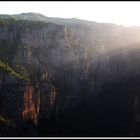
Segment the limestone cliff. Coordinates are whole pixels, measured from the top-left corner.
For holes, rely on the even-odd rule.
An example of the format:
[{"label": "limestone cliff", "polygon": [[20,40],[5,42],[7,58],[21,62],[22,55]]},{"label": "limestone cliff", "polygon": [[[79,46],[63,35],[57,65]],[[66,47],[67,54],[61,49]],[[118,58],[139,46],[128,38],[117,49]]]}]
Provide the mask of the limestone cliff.
[{"label": "limestone cliff", "polygon": [[[79,125],[84,122],[85,117],[88,117],[86,126],[92,125],[93,129],[87,129],[83,132],[89,133],[96,128],[96,125],[99,126],[100,120],[104,114],[102,115],[104,108],[104,103],[108,103],[108,99],[115,100],[112,96],[117,97],[115,92],[111,89],[126,81],[130,81],[139,75],[140,65],[138,61],[139,59],[139,44],[140,28],[129,28],[108,24],[103,24],[99,23],[73,20],[69,20],[73,23],[59,22],[55,21],[51,19],[50,22],[42,21],[31,21],[27,19],[7,19],[0,20],[0,114],[13,120],[17,124],[18,128],[22,122],[30,121],[35,123],[35,125],[41,129],[41,133],[43,133],[43,125],[50,129],[47,129],[48,133],[52,130],[54,132],[58,131],[58,125],[62,126],[59,131],[67,133],[65,129],[66,127],[69,131],[72,127],[76,133],[77,131],[71,126],[76,123],[77,124],[79,131],[84,127]],[[134,106],[135,114],[139,117],[137,111],[139,107],[138,106],[139,95],[136,93],[136,97],[132,96],[134,99],[131,105]],[[122,93],[122,100],[124,96],[129,99],[131,98]],[[107,101],[103,97],[108,97]],[[100,128],[96,131],[99,132]],[[129,93],[128,95],[133,95]]]}]

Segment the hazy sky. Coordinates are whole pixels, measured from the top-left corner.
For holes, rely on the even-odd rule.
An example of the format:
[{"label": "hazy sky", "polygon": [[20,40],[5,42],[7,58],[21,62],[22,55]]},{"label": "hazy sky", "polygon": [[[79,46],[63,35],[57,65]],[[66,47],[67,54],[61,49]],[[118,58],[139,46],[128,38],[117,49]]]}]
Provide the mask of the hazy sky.
[{"label": "hazy sky", "polygon": [[72,17],[83,19],[100,22],[106,22],[120,24],[128,26],[133,25],[139,25],[140,27],[140,2],[115,2],[91,2],[77,2],[65,2],[61,1],[57,2],[46,2],[48,1],[36,2],[19,2],[10,2],[6,1],[8,2],[0,2],[0,14],[17,14],[25,12],[34,12],[43,14],[49,17],[57,17],[70,18],[74,18]]}]

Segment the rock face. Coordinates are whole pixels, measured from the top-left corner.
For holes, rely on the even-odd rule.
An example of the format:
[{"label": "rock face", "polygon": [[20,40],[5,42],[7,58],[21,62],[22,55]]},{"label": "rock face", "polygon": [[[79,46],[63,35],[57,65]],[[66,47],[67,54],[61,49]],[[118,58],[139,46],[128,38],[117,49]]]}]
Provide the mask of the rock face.
[{"label": "rock face", "polygon": [[[18,65],[21,67],[23,67],[19,69],[20,72],[22,68],[24,69],[23,74],[27,73],[29,79],[20,84],[26,83],[22,87],[22,102],[15,102],[21,104],[22,111],[15,114],[15,115],[20,116],[22,112],[23,120],[24,119],[30,119],[37,123],[38,115],[42,112],[41,114],[45,114],[48,118],[54,108],[59,105],[62,110],[70,107],[71,106],[76,106],[80,101],[79,95],[81,91],[81,87],[87,79],[88,75],[87,70],[88,64],[86,64],[88,58],[87,53],[84,46],[83,40],[86,33],[86,29],[78,29],[76,33],[74,29],[72,30],[64,26],[50,23],[42,23],[38,22],[34,24],[35,23],[24,21],[19,21],[2,25],[0,39],[1,37],[1,50],[5,49],[9,49],[9,52],[16,48],[11,57],[6,53],[1,56],[3,61],[5,60],[9,65],[18,71],[16,66]],[[18,78],[6,73],[5,79],[0,81],[3,83],[12,85],[19,84]],[[80,84],[80,86],[76,86],[76,82]],[[86,45],[90,47],[90,43],[93,44],[90,42]],[[10,91],[7,96],[10,98]],[[57,106],[55,103],[58,99]],[[12,119],[19,118],[17,117]],[[70,40],[74,40],[73,42]],[[21,90],[21,88],[18,89]],[[69,102],[69,104],[66,103]]]},{"label": "rock face", "polygon": [[[116,109],[119,105],[117,104],[122,97],[122,104],[126,105],[121,111],[127,110],[129,106],[127,101],[131,101],[132,112],[126,111],[126,114],[130,115],[134,110],[134,112],[130,120],[133,120],[128,127],[132,129],[131,125],[134,121],[133,116],[138,116],[138,111],[139,107],[138,102],[139,99],[138,88],[135,92],[137,93],[133,94],[129,91],[128,95],[123,83],[123,91],[118,89],[119,95],[111,89],[116,88],[122,88],[119,84],[124,82],[128,83],[134,78],[136,83],[132,84],[132,90],[138,82],[139,78],[135,78],[140,75],[140,63],[136,60],[139,60],[139,44],[140,28],[129,28],[108,24],[91,23],[84,24],[86,22],[69,24],[61,23],[48,23],[39,21],[17,20],[6,20],[6,22],[0,21],[0,93],[0,114],[13,120],[19,128],[22,122],[30,121],[33,122],[38,129],[40,135],[51,134],[58,134],[81,135],[76,131],[82,132],[88,135],[101,135],[100,131],[103,131],[103,124],[111,118],[110,112],[113,110],[104,104],[108,104]],[[124,134],[129,135],[129,132],[119,132],[115,131],[111,133],[120,135]],[[110,126],[107,133],[103,133],[102,135],[110,135],[110,129],[114,126]],[[124,127],[129,123],[124,124],[116,127]],[[116,107],[111,101],[116,102]],[[72,125],[79,127],[74,129]],[[70,133],[71,128],[73,128],[73,132]],[[104,114],[104,110],[109,112]],[[123,119],[118,119],[121,123]],[[93,130],[98,133],[93,134]],[[118,110],[118,114],[122,114]],[[46,130],[42,129],[46,126]],[[116,97],[115,100],[112,96]],[[128,100],[132,98],[134,100]],[[86,117],[86,123],[84,123]]]},{"label": "rock face", "polygon": [[33,91],[33,87],[31,85],[27,85],[27,87],[24,94],[24,105],[22,113],[23,119],[27,120],[30,119],[34,121],[34,123],[38,124],[37,123],[37,122],[40,106],[40,97],[38,94],[37,99],[35,98],[34,100],[33,96],[35,96]]}]

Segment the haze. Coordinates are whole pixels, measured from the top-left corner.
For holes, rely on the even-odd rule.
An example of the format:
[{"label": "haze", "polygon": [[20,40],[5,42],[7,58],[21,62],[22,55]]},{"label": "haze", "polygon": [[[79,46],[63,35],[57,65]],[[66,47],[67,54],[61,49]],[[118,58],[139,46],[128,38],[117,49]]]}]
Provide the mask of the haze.
[{"label": "haze", "polygon": [[131,26],[133,25],[140,26],[140,20],[139,16],[140,10],[140,2],[77,2],[45,2],[41,1],[43,2],[0,2],[0,14],[19,14],[25,12],[31,12],[40,13],[46,16],[51,17],[71,18],[76,18],[88,20],[93,21],[111,23],[119,24],[120,25]]}]

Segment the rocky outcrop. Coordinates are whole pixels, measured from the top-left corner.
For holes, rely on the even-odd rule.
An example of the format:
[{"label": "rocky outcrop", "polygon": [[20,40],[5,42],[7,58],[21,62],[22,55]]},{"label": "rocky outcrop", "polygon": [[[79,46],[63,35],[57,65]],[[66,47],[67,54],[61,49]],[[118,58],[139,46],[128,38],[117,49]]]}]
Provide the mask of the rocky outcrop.
[{"label": "rocky outcrop", "polygon": [[31,120],[35,121],[33,122],[37,124],[39,111],[40,107],[40,97],[38,94],[37,98],[34,98],[34,97],[36,93],[34,93],[33,88],[31,85],[27,85],[27,87],[24,94],[24,104],[22,114],[24,120],[29,120],[27,119]]}]

